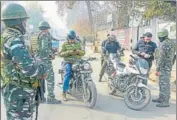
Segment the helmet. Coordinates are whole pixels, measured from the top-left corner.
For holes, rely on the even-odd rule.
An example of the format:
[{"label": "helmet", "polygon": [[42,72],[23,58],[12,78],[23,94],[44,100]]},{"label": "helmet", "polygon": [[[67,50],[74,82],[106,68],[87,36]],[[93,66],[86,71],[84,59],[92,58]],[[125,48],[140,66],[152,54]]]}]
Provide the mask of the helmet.
[{"label": "helmet", "polygon": [[2,21],[14,19],[22,19],[29,18],[27,14],[25,9],[24,8],[24,7],[19,4],[15,3],[11,3],[4,5],[2,8],[1,15],[1,19]]},{"label": "helmet", "polygon": [[70,30],[67,36],[69,39],[75,39],[76,37],[76,32],[74,30]]},{"label": "helmet", "polygon": [[50,29],[51,28],[48,22],[44,21],[43,21],[39,23],[38,28],[41,30]]},{"label": "helmet", "polygon": [[146,33],[142,35],[145,37],[152,37],[152,33],[148,32],[147,31]]},{"label": "helmet", "polygon": [[165,37],[169,35],[167,34],[169,34],[167,29],[160,29],[160,31],[158,33],[158,37]]},{"label": "helmet", "polygon": [[5,25],[8,27],[13,27],[17,25],[19,26],[19,28],[20,32],[24,35],[26,33],[26,29],[24,25],[23,27],[22,21],[28,18],[29,18],[24,7],[19,4],[14,3],[11,3],[4,5],[2,9],[1,16],[1,20],[4,21]]}]

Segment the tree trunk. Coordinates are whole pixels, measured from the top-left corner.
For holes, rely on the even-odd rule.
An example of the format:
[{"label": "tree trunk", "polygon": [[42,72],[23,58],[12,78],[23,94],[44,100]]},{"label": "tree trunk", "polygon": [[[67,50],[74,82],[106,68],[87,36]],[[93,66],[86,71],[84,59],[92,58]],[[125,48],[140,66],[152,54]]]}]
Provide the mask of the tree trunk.
[{"label": "tree trunk", "polygon": [[92,14],[90,3],[90,1],[86,1],[88,12],[89,17],[89,21],[91,26],[92,31],[94,31],[94,27],[93,23]]},{"label": "tree trunk", "polygon": [[94,52],[98,52],[98,47],[96,33],[94,32],[96,32],[94,28],[93,20],[92,15],[91,6],[90,5],[90,1],[86,1],[88,12],[89,17],[89,21],[91,26],[92,33],[95,34],[94,39]]}]

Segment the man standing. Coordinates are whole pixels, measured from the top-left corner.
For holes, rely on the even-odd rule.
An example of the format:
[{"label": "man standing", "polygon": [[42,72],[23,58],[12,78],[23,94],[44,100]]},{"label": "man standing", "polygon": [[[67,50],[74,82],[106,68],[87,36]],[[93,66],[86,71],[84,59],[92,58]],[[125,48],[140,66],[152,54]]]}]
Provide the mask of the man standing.
[{"label": "man standing", "polygon": [[152,100],[154,102],[160,103],[155,106],[160,107],[169,107],[170,91],[170,80],[171,72],[173,64],[173,59],[175,52],[175,46],[173,41],[168,38],[168,30],[166,29],[162,29],[158,32],[158,36],[161,43],[159,51],[159,55],[160,54],[158,62],[156,72],[157,70],[156,75],[159,76],[159,87],[160,89],[159,98]]},{"label": "man standing", "polygon": [[53,68],[52,61],[54,58],[54,56],[52,48],[52,38],[49,32],[50,27],[51,28],[49,24],[47,23],[49,22],[44,21],[42,22],[40,22],[38,27],[40,31],[36,35],[37,40],[38,44],[37,43],[38,48],[37,51],[37,55],[43,60],[44,64],[48,65],[47,66],[47,70],[48,76],[46,79],[47,83],[47,89],[48,93],[47,98],[47,103],[50,104],[60,104],[61,102],[60,100],[56,100],[55,98],[54,91],[55,82]]},{"label": "man standing", "polygon": [[108,56],[106,55],[107,51],[109,55],[109,53],[117,54],[118,50],[122,49],[121,48],[118,41],[116,41],[116,36],[111,34],[111,35],[108,36],[108,39],[105,43],[104,47],[102,48],[103,50],[103,54],[102,52],[104,59],[100,72],[99,82],[101,82],[102,78],[102,77],[104,74],[105,69],[107,64],[107,60]]},{"label": "man standing", "polygon": [[139,55],[137,56],[141,57],[147,61],[149,65],[149,72],[152,66],[152,62],[154,59],[154,54],[155,50],[157,47],[156,43],[150,40],[152,40],[152,34],[149,32],[148,32],[144,34],[144,39],[139,41],[138,42],[134,48],[133,51],[133,53]]},{"label": "man standing", "polygon": [[28,50],[23,36],[26,32],[26,23],[28,16],[23,6],[20,5],[15,3],[11,3],[3,6],[1,14],[1,19],[5,24],[5,29],[1,37],[1,76],[3,80],[3,85],[2,92],[6,109],[7,120],[27,120],[32,119],[34,108],[36,104],[35,98],[36,94],[39,80],[44,79],[46,75],[45,74],[45,70],[43,65],[38,63],[38,65],[36,62],[29,53],[29,50]]},{"label": "man standing", "polygon": [[107,34],[107,39],[102,42],[101,47],[102,52],[101,55],[101,67],[103,65],[104,59],[104,50],[105,44],[108,40],[108,38],[110,34]]},{"label": "man standing", "polygon": [[85,51],[83,49],[82,51],[81,43],[76,41],[76,35],[75,31],[71,30],[71,32],[70,30],[67,36],[67,40],[62,46],[62,48],[59,54],[59,56],[64,58],[65,66],[64,64],[65,72],[63,86],[63,92],[62,97],[63,95],[63,100],[65,101],[67,100],[66,93],[68,91],[69,87],[69,82],[71,78],[72,69],[72,65],[75,61],[72,59],[79,59],[83,56],[85,55]]}]

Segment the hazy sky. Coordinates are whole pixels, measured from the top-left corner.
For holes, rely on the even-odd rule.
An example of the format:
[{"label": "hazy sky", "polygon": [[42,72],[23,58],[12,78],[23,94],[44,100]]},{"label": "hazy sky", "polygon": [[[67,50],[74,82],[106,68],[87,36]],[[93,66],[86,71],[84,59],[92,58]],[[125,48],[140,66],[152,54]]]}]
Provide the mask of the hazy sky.
[{"label": "hazy sky", "polygon": [[50,20],[56,24],[56,25],[62,29],[66,29],[66,21],[64,18],[62,22],[62,20],[57,14],[57,7],[55,1],[39,1],[40,4],[44,7],[44,11],[46,11],[46,14],[45,12],[44,17],[49,18],[50,18]]},{"label": "hazy sky", "polygon": [[[43,8],[45,12],[45,14],[43,15],[48,21],[49,19],[49,23],[51,24],[53,23],[54,25],[52,26],[54,26],[65,31],[63,31],[64,33],[68,31],[66,27],[66,15],[62,20],[57,14],[57,6],[55,2],[56,1],[38,1],[41,5]],[[20,3],[24,5],[28,3],[27,1],[17,1]],[[28,1],[31,2],[33,1]]]}]

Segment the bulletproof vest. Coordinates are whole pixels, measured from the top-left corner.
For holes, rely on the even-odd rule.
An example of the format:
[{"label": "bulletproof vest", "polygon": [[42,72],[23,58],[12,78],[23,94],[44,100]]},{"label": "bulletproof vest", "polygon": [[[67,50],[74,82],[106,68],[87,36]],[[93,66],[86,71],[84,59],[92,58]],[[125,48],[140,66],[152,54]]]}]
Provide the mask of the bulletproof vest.
[{"label": "bulletproof vest", "polygon": [[40,35],[42,32],[39,32],[35,34],[31,37],[30,46],[31,44],[30,48],[31,46],[31,51],[35,53],[38,49],[38,39]]},{"label": "bulletproof vest", "polygon": [[[11,73],[7,71],[10,69],[13,69],[14,68],[14,64],[12,63],[11,56],[10,55],[6,53],[5,55],[3,52],[3,48],[5,47],[3,47],[5,43],[7,40],[8,39],[4,39],[5,38],[1,37],[1,80],[3,84],[1,84],[1,89],[2,87],[2,86],[6,84],[6,82],[7,84],[11,76]],[[11,39],[13,39],[12,37]]]}]

